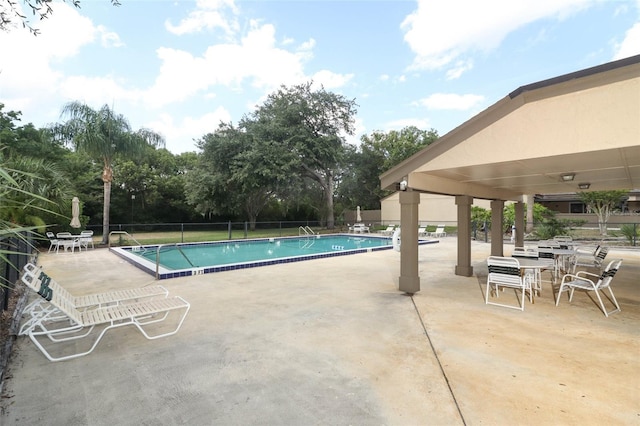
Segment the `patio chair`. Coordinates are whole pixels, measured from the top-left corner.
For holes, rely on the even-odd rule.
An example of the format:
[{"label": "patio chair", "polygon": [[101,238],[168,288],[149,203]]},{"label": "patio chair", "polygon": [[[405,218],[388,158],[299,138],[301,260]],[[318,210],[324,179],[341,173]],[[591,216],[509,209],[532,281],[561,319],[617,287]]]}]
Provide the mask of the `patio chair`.
[{"label": "patio chair", "polygon": [[435,231],[429,233],[429,236],[434,237],[446,237],[445,226],[446,225],[438,225]]},{"label": "patio chair", "polygon": [[[541,269],[537,268],[524,268],[524,274],[529,276],[535,292],[539,295],[541,295],[542,288],[542,284]],[[514,247],[512,254],[512,257],[517,258],[521,257],[524,258],[533,258],[538,259],[539,255],[538,251],[530,247]]]},{"label": "patio chair", "polygon": [[[595,292],[597,298],[602,311],[606,317],[613,313],[621,311],[621,309],[615,297],[611,287],[611,283],[622,262],[622,259],[613,259],[607,266],[603,272],[599,275],[584,271],[580,271],[575,274],[567,274],[563,277],[556,300],[556,306],[558,306],[562,292],[569,291],[569,301],[571,303],[575,289],[587,291],[591,291]],[[607,297],[612,302],[616,309],[608,312],[605,307],[601,296],[600,291],[608,288],[611,298]]]},{"label": "patio chair", "polygon": [[[155,339],[172,335],[178,332],[190,308],[190,304],[180,297],[171,297],[151,299],[146,299],[142,301],[98,307],[93,309],[80,310],[75,307],[69,299],[67,294],[58,287],[49,285],[53,282],[46,274],[42,273],[35,279],[31,274],[23,274],[22,281],[56,308],[56,315],[52,318],[48,315],[43,317],[29,329],[28,334],[29,338],[50,361],[58,361],[72,359],[90,354],[96,347],[106,332],[110,329],[129,325],[133,325],[148,339]],[[102,327],[88,350],[77,349],[74,353],[68,355],[54,356],[43,344],[44,337],[48,338],[50,345],[57,346],[66,342],[74,342],[90,336],[96,327]],[[178,325],[163,332],[150,333],[147,326],[164,322],[173,313],[179,314]],[[65,316],[68,322],[61,322],[59,316]],[[77,348],[76,344],[65,346],[65,350],[70,347]]]},{"label": "patio chair", "polygon": [[[533,302],[532,285],[532,280],[530,275],[522,275],[519,262],[516,258],[510,257],[490,256],[487,258],[488,272],[485,297],[485,303],[515,309],[524,310],[524,300],[526,296],[526,292],[529,291],[529,296],[530,302]],[[496,300],[499,296],[499,289],[510,288],[515,290],[517,298],[517,290],[521,290],[521,295],[518,306],[510,305],[491,301],[489,300],[492,286],[495,290]]]},{"label": "patio chair", "polygon": [[94,249],[93,234],[94,232],[91,230],[84,230],[86,231],[81,231],[80,236],[78,239],[80,250],[83,246],[87,251],[90,244],[93,250]]},{"label": "patio chair", "polygon": [[54,247],[57,253],[60,244],[60,240],[58,240],[53,232],[46,232],[46,235],[49,240],[50,244],[48,252],[51,252]]},{"label": "patio chair", "polygon": [[420,226],[418,229],[418,236],[425,236],[427,235],[426,226]]},{"label": "patio chair", "polygon": [[567,249],[574,244],[571,236],[565,235],[558,235],[553,238],[554,241],[558,242],[560,248]]},{"label": "patio chair", "polygon": [[609,248],[605,246],[598,246],[593,254],[584,253],[579,251],[575,257],[572,262],[572,270],[575,274],[576,269],[579,267],[595,268],[601,270],[602,270],[603,262],[607,255],[609,250]]}]

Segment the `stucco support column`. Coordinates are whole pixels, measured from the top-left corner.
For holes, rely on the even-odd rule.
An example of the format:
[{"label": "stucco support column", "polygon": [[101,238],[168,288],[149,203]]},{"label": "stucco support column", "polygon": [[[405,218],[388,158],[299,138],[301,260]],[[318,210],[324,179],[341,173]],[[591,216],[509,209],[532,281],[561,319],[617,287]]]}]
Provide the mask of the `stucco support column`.
[{"label": "stucco support column", "polygon": [[523,247],[524,245],[524,202],[516,202],[514,208],[515,206],[515,247]]},{"label": "stucco support column", "polygon": [[399,194],[399,201],[401,205],[401,248],[400,259],[401,257],[399,284],[399,290],[411,294],[420,291],[420,278],[418,274],[418,207],[420,200],[420,193],[411,191],[401,191]]},{"label": "stucco support column", "polygon": [[504,200],[493,200],[491,203],[491,255],[496,256],[503,256],[503,218]]},{"label": "stucco support column", "polygon": [[457,264],[455,268],[455,274],[462,276],[473,276],[473,269],[471,265],[471,206],[473,202],[473,198],[469,196],[456,196],[455,201],[457,208],[457,223],[458,227],[457,232],[457,245],[458,251]]}]

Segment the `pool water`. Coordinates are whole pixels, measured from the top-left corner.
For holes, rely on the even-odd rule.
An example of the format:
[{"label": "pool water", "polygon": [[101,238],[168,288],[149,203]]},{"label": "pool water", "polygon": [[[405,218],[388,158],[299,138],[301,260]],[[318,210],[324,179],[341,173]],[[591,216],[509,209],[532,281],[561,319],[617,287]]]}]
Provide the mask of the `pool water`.
[{"label": "pool water", "polygon": [[[330,252],[342,251],[387,246],[391,244],[390,239],[332,236],[318,238],[310,237],[286,239],[258,240],[216,243],[182,245],[178,251],[175,246],[170,246],[160,249],[160,264],[167,269],[184,269],[192,267],[201,267],[223,265],[253,261],[283,258]],[[151,250],[139,254],[155,263],[156,255],[156,250]]]},{"label": "pool water", "polygon": [[160,279],[203,274],[238,269],[336,256],[361,253],[392,248],[392,241],[391,237],[375,236],[355,236],[351,234],[332,234],[329,235],[229,241],[213,242],[113,248],[111,250],[123,258]]}]

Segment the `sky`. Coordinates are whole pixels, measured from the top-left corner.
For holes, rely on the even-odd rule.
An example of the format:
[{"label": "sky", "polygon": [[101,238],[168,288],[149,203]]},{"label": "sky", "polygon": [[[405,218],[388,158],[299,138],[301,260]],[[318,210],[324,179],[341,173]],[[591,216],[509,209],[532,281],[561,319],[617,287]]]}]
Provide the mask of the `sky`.
[{"label": "sky", "polygon": [[640,0],[308,0],[122,0],[117,8],[107,0],[81,0],[80,10],[63,1],[54,3],[51,18],[33,23],[41,32],[36,37],[21,27],[0,34],[0,99],[5,111],[21,111],[21,126],[31,122],[38,128],[60,121],[63,104],[77,100],[97,109],[106,104],[128,119],[133,129],[147,128],[164,135],[167,149],[175,154],[198,150],[195,141],[216,130],[220,121],[236,125],[243,117],[255,111],[277,88],[308,82],[356,102],[355,135],[345,135],[347,143],[358,144],[362,135],[414,126],[443,135],[500,100],[518,87],[619,59],[640,54]]}]

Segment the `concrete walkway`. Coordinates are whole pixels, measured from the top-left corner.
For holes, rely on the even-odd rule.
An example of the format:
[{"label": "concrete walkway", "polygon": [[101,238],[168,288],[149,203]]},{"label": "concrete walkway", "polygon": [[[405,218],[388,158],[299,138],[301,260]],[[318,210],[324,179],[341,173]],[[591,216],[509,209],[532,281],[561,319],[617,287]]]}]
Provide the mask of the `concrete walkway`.
[{"label": "concrete walkway", "polygon": [[[490,249],[488,243],[472,242],[475,277],[454,276],[456,238],[446,237],[436,244],[419,247],[422,291],[410,297],[398,291],[399,253],[386,251],[160,281],[163,286],[192,303],[191,310],[179,334],[150,342],[131,326],[110,331],[90,356],[51,364],[26,337],[18,338],[10,364],[2,400],[0,424],[95,425],[185,424],[196,425],[296,425],[319,424],[345,425],[566,424],[638,424],[640,420],[640,326],[640,252],[611,250],[608,258],[621,257],[625,260],[613,286],[623,311],[606,318],[586,294],[577,294],[570,305],[565,297],[555,308],[550,284],[523,312],[484,304],[485,261]],[[40,255],[39,262],[51,276],[76,295],[158,283],[153,278],[101,248],[89,252]]]}]

